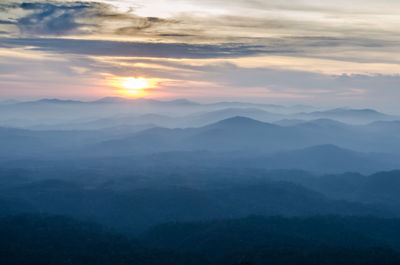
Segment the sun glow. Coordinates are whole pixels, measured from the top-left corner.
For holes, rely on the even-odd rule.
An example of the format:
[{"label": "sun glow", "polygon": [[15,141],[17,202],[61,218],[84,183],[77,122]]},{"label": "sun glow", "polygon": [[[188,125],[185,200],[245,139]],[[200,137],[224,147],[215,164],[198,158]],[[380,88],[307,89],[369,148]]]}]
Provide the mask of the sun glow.
[{"label": "sun glow", "polygon": [[144,89],[150,86],[150,81],[144,78],[140,78],[128,77],[127,78],[123,78],[121,82],[121,87],[123,87],[123,88],[135,91],[142,89]]},{"label": "sun glow", "polygon": [[149,89],[153,88],[157,85],[157,81],[155,79],[138,77],[115,77],[117,78],[112,78],[111,83],[112,86],[118,89],[118,93],[128,97],[141,97],[146,95],[149,93]]}]

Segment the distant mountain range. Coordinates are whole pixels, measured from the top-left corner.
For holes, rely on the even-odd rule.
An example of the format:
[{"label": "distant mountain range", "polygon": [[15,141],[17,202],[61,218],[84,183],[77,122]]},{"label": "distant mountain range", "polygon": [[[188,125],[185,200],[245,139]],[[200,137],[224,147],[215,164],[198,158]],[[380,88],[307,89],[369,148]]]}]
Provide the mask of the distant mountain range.
[{"label": "distant mountain range", "polygon": [[283,150],[290,150],[309,147],[309,146],[331,144],[364,152],[398,153],[400,146],[399,137],[393,133],[399,122],[392,122],[378,123],[384,125],[377,134],[377,123],[357,126],[344,124],[336,121],[323,119],[300,123],[292,126],[283,126],[259,121],[243,117],[233,117],[199,128],[177,129],[153,128],[136,133],[129,137],[107,141],[97,145],[98,150],[126,153],[149,152],[159,152],[183,150],[238,151],[276,152]]},{"label": "distant mountain range", "polygon": [[387,121],[400,120],[400,117],[386,114],[370,109],[358,109],[342,108],[322,110],[316,107],[300,105],[286,106],[271,104],[263,104],[232,102],[224,102],[203,104],[183,99],[164,101],[149,99],[130,99],[115,97],[107,97],[99,100],[91,101],[62,100],[58,99],[42,99],[37,101],[21,102],[9,102],[0,104],[0,125],[21,128],[30,128],[38,130],[52,130],[65,129],[69,130],[98,129],[115,126],[121,127],[140,126],[147,124],[164,127],[175,128],[199,127],[235,116],[242,116],[270,123],[287,124],[293,125],[296,121],[305,121],[319,119],[331,119],[352,124],[365,124],[378,121]]},{"label": "distant mountain range", "polygon": [[202,104],[184,99],[165,101],[149,99],[131,99],[111,97],[89,102],[71,100],[49,99],[27,102],[8,102],[0,105],[0,157],[11,159],[27,157],[45,158],[78,157],[143,157],[154,154],[177,154],[171,157],[187,162],[184,157],[179,157],[179,153],[188,152],[195,162],[214,164],[203,153],[210,154],[221,164],[225,163],[230,166],[238,165],[268,169],[289,168],[328,173],[355,171],[367,173],[398,168],[400,151],[400,117],[386,114],[370,109],[339,108],[323,110],[309,106],[283,106],[271,104],[258,104],[235,102],[225,102]]},{"label": "distant mountain range", "polygon": [[[256,264],[275,264],[273,257],[283,264],[345,264],[377,264],[399,264],[400,250],[400,221],[391,218],[400,218],[400,118],[370,109],[353,109],[349,108],[321,109],[310,106],[287,106],[233,102],[202,104],[183,99],[164,101],[148,99],[105,98],[89,102],[69,100],[49,99],[27,102],[0,102],[0,235],[0,260],[8,260],[8,264],[62,264],[98,264],[234,264],[247,265],[242,256],[256,257]],[[101,228],[53,215],[66,215],[79,220],[96,221],[107,228]],[[108,228],[137,237],[126,239],[108,232]],[[221,254],[238,257],[230,261]],[[178,257],[191,256],[192,263]],[[127,252],[134,251],[128,260]],[[296,261],[289,260],[295,253]],[[178,251],[172,257],[170,251]],[[268,256],[263,256],[269,248]]]}]

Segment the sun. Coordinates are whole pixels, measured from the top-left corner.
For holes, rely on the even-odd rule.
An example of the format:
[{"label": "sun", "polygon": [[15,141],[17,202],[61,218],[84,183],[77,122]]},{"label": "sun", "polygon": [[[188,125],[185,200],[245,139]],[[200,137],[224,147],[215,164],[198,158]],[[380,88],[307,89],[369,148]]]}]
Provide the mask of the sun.
[{"label": "sun", "polygon": [[144,89],[149,87],[150,86],[150,82],[148,79],[142,78],[128,77],[124,77],[126,78],[122,78],[120,85],[124,88],[129,90],[133,90],[134,91]]},{"label": "sun", "polygon": [[109,79],[109,85],[114,88],[115,88],[118,93],[126,97],[142,97],[146,96],[151,93],[151,89],[157,88],[158,79],[153,78],[135,77],[130,76],[126,77],[113,77]]}]

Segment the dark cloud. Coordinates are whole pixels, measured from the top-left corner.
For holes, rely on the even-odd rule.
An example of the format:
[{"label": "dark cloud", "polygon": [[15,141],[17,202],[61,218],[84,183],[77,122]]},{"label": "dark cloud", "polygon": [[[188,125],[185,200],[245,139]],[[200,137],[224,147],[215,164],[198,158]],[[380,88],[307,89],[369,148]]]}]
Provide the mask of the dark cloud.
[{"label": "dark cloud", "polygon": [[163,34],[158,34],[158,36],[165,37],[191,37],[196,35],[191,34],[175,33],[161,33]]},{"label": "dark cloud", "polygon": [[115,30],[115,33],[121,35],[130,35],[137,34],[137,33],[150,28],[157,24],[159,25],[161,24],[176,23],[179,21],[164,19],[162,19],[154,17],[145,17],[141,18],[137,16],[135,20],[131,20],[130,26],[122,27],[119,28]]},{"label": "dark cloud", "polygon": [[280,49],[269,49],[264,46],[253,45],[235,44],[204,45],[196,44],[172,43],[125,42],[96,40],[69,39],[49,38],[2,38],[0,41],[0,46],[17,47],[22,47],[29,46],[36,50],[60,53],[80,54],[87,55],[110,56],[143,57],[174,58],[216,58],[239,57],[248,56],[265,53],[286,53],[290,52]]},{"label": "dark cloud", "polygon": [[53,35],[63,35],[73,33],[81,33],[82,27],[90,25],[83,23],[78,23],[76,19],[84,17],[93,9],[93,6],[87,3],[78,2],[80,3],[65,3],[61,4],[47,3],[22,3],[19,7],[26,11],[30,11],[28,14],[18,19],[15,23],[17,25],[21,32],[30,34]]},{"label": "dark cloud", "polygon": [[0,20],[0,24],[4,24],[9,25],[15,24],[15,22],[7,20]]},{"label": "dark cloud", "polygon": [[[106,56],[172,58],[218,58],[241,57],[251,56],[261,54],[268,54],[287,55],[336,60],[341,61],[364,62],[392,62],[387,60],[374,58],[373,59],[343,56],[337,52],[345,48],[354,50],[366,48],[377,49],[394,49],[399,46],[396,42],[384,41],[353,37],[316,37],[295,37],[246,40],[241,38],[244,42],[234,43],[210,44],[168,43],[142,42],[127,42],[100,40],[70,39],[56,38],[0,38],[0,47],[35,47],[32,49],[43,51],[47,51],[55,53],[64,53],[90,55]],[[184,37],[189,36],[184,34],[177,36]],[[176,36],[178,34],[170,34]]]},{"label": "dark cloud", "polygon": [[[94,2],[24,2],[20,4],[0,4],[0,12],[5,13],[21,9],[23,14],[13,20],[0,20],[0,24],[12,24],[18,27],[20,33],[31,35],[57,35],[82,34],[88,34],[105,31],[109,33],[123,34],[130,35],[142,30],[150,28],[154,25],[174,22],[175,24],[177,21],[163,19],[155,17],[141,17],[128,13],[121,13],[114,11],[112,6],[104,3]],[[108,22],[111,20],[120,22],[125,26],[114,29],[110,29],[104,28],[104,22]]]}]

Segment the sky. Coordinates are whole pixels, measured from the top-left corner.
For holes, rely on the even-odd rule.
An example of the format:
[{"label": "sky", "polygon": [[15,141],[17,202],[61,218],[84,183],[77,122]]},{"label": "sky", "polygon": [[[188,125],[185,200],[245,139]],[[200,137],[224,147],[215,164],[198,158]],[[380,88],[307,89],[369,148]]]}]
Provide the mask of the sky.
[{"label": "sky", "polygon": [[0,5],[0,99],[72,98],[77,99],[92,99],[110,96],[139,97],[163,99],[186,98],[201,101],[215,101],[228,100],[260,102],[368,107],[396,111],[400,93],[400,0],[336,0],[328,1],[294,0],[150,0],[58,1],[17,1],[1,0]]}]

